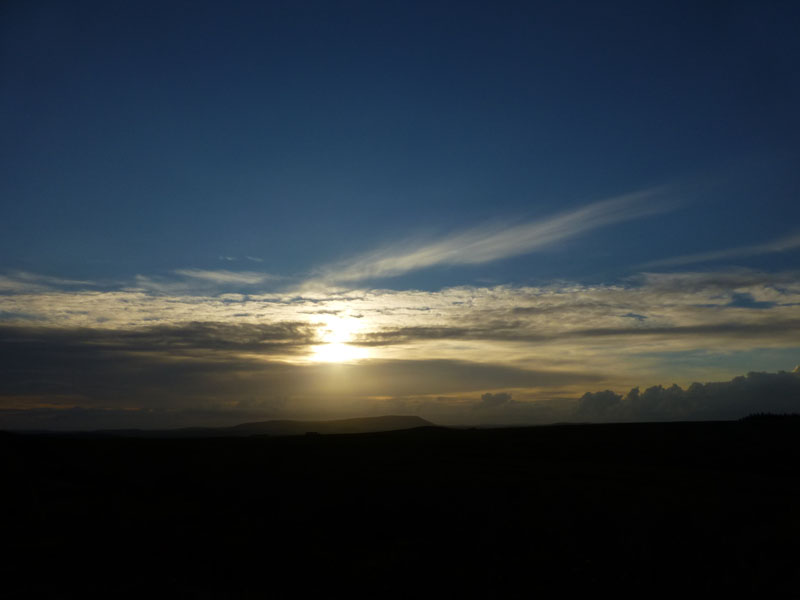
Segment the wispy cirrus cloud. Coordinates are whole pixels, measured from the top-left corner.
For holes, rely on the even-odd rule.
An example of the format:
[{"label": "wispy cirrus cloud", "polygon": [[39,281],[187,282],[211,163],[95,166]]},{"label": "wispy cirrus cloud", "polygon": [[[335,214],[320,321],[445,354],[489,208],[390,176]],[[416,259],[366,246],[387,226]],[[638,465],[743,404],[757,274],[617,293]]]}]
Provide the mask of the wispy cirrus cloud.
[{"label": "wispy cirrus cloud", "polygon": [[731,248],[715,251],[685,255],[653,261],[643,264],[643,268],[678,266],[738,258],[742,258],[782,252],[800,248],[800,232],[765,243]]},{"label": "wispy cirrus cloud", "polygon": [[68,279],[21,271],[17,271],[5,274],[0,274],[0,293],[7,292],[15,293],[26,292],[43,291],[56,288],[87,287],[91,287],[96,284],[90,281]]},{"label": "wispy cirrus cloud", "polygon": [[220,270],[190,269],[179,269],[172,272],[171,276],[154,276],[136,275],[133,289],[162,294],[211,294],[263,285],[269,282],[274,282],[281,277],[263,272]]},{"label": "wispy cirrus cloud", "polygon": [[533,252],[599,228],[664,212],[672,207],[663,198],[665,189],[651,189],[621,196],[590,204],[577,209],[534,221],[515,225],[486,225],[451,234],[437,241],[415,246],[405,244],[388,247],[322,270],[318,279],[325,283],[352,282],[376,278],[394,277],[413,271],[440,265],[476,265]]},{"label": "wispy cirrus cloud", "polygon": [[175,271],[176,274],[186,277],[219,284],[232,284],[255,285],[276,279],[276,276],[267,273],[247,271],[213,270],[190,269],[180,269]]},{"label": "wispy cirrus cloud", "polygon": [[247,255],[243,257],[232,256],[226,255],[218,256],[219,260],[230,262],[235,262],[241,260],[245,260],[255,262],[259,262],[257,263],[263,262],[263,259],[259,257]]}]

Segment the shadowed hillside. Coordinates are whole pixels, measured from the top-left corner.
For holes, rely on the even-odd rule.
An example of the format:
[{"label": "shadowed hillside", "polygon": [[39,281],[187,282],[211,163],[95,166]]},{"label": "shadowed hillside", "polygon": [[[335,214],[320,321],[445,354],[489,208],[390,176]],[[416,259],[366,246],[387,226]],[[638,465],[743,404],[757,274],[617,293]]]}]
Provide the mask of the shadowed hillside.
[{"label": "shadowed hillside", "polygon": [[416,416],[381,416],[374,417],[321,421],[274,420],[262,422],[248,423],[221,430],[222,433],[233,435],[295,435],[312,432],[324,434],[368,433],[373,432],[391,431],[433,426],[431,422]]},{"label": "shadowed hillside", "polygon": [[[199,427],[159,430],[126,429],[122,430],[102,430],[87,432],[53,433],[53,435],[85,437],[89,436],[112,437],[171,438],[247,437],[256,435],[285,436],[309,434],[345,434],[383,432],[434,426],[431,422],[416,416],[381,416],[321,421],[275,420],[246,423],[230,427]],[[51,432],[38,431],[34,433],[47,435]]]},{"label": "shadowed hillside", "polygon": [[800,587],[797,507],[800,502],[800,426],[794,419],[729,422],[552,426],[528,428],[460,430],[429,427],[370,434],[186,439],[158,439],[0,434],[0,467],[4,487],[0,538],[11,559],[0,563],[0,580],[7,597],[83,598],[93,596],[138,598],[154,593],[183,598],[340,597],[441,597],[526,598],[605,589],[651,597],[689,590],[716,596],[737,593],[790,596]]}]

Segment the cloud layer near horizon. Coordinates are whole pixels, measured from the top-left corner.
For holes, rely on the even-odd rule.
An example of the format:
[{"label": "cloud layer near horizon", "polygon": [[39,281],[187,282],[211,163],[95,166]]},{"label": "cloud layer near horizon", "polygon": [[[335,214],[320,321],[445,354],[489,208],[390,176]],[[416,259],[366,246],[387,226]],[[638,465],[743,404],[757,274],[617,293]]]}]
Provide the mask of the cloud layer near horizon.
[{"label": "cloud layer near horizon", "polygon": [[[413,290],[335,290],[288,294],[203,294],[157,293],[125,288],[114,291],[58,289],[32,277],[35,287],[21,287],[0,296],[0,353],[3,359],[0,404],[8,410],[252,411],[285,416],[349,416],[425,408],[431,415],[454,421],[479,422],[491,413],[496,421],[558,420],[564,411],[554,406],[603,386],[618,390],[673,381],[685,385],[695,380],[726,379],[744,370],[735,359],[753,357],[753,352],[780,354],[793,365],[779,364],[775,368],[792,368],[800,348],[800,276],[795,272],[771,273],[737,270],[700,273],[645,274],[620,285],[557,284],[537,287],[455,287],[432,292]],[[315,350],[344,330],[346,343],[364,350],[363,358],[350,364],[320,364]],[[481,397],[487,398],[475,412],[469,407]]]}]

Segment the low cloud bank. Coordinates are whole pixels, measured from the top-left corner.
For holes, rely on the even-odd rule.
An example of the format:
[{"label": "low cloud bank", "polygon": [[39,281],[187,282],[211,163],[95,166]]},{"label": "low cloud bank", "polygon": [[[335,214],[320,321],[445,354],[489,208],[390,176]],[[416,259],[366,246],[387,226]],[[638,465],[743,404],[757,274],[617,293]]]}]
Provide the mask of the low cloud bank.
[{"label": "low cloud bank", "polygon": [[[0,326],[0,429],[84,429],[114,427],[175,427],[185,425],[215,425],[269,418],[335,418],[387,414],[415,414],[419,403],[398,403],[398,399],[450,394],[467,397],[506,386],[516,389],[528,389],[595,386],[605,379],[595,374],[558,369],[529,369],[507,364],[438,359],[374,359],[342,364],[312,362],[311,348],[320,341],[313,326],[289,321],[248,326],[205,322],[171,326],[158,325],[134,330]],[[509,393],[484,394],[486,407],[511,412],[517,408]],[[460,422],[466,415],[480,422],[466,400],[444,423]]]},{"label": "low cloud bank", "polygon": [[[320,342],[318,327],[299,321],[282,321],[257,325],[201,322],[130,329],[73,328],[0,326],[0,429],[149,426],[212,425],[267,418],[338,418],[385,414],[416,414],[442,425],[539,424],[558,422],[609,422],[736,419],[758,412],[787,413],[800,411],[800,372],[753,373],[720,383],[694,383],[687,388],[656,386],[623,394],[608,390],[579,394],[623,380],[613,362],[594,360],[595,372],[546,361],[509,361],[498,355],[494,362],[441,358],[372,358],[352,363],[314,363],[313,347]],[[431,330],[415,330],[427,334],[443,335]]]},{"label": "low cloud bank", "polygon": [[686,390],[677,385],[666,387],[659,385],[641,391],[637,386],[624,395],[608,390],[586,393],[580,398],[574,415],[580,420],[608,422],[619,421],[720,420],[741,418],[750,414],[762,412],[779,413],[791,413],[800,411],[800,370],[796,367],[793,372],[764,373],[752,372],[726,382],[692,383]]}]

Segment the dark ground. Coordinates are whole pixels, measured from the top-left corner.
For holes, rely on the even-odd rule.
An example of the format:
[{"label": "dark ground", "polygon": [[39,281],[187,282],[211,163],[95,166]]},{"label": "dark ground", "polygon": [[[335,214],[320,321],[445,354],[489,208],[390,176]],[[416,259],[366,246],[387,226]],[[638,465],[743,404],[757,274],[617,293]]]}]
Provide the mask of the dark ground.
[{"label": "dark ground", "polygon": [[800,591],[800,428],[796,419],[717,423],[562,426],[482,430],[423,429],[375,434],[224,439],[108,439],[0,434],[3,491],[0,539],[11,557],[0,561],[0,594],[6,597],[56,597],[60,598],[165,596],[170,598],[353,597],[526,597],[607,590],[646,597],[675,593],[798,597]]}]

